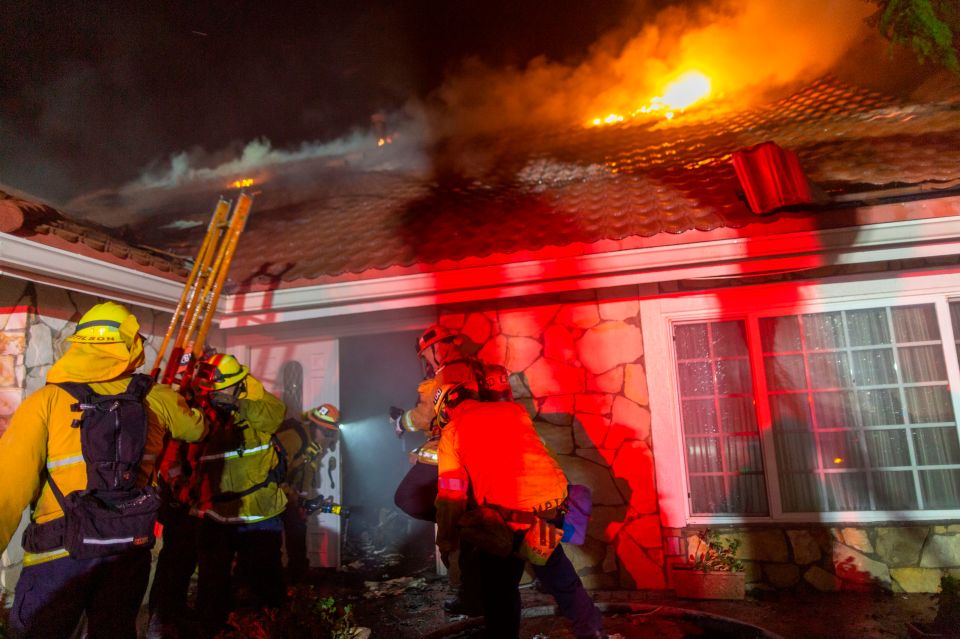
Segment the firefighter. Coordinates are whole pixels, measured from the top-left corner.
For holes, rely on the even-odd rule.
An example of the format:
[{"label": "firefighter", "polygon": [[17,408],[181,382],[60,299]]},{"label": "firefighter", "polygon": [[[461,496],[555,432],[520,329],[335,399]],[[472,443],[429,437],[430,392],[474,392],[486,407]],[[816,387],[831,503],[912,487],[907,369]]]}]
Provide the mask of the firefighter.
[{"label": "firefighter", "polygon": [[284,536],[287,559],[288,582],[293,583],[302,581],[309,569],[306,544],[307,512],[303,501],[316,496],[319,487],[318,476],[319,465],[324,454],[335,447],[339,439],[340,412],[335,405],[323,404],[305,412],[301,419],[290,418],[283,422],[277,436],[285,451],[288,459],[287,475],[283,487],[288,502],[283,516]]},{"label": "firefighter", "polygon": [[274,436],[283,419],[285,405],[231,355],[217,353],[199,365],[195,381],[196,396],[212,417],[211,433],[193,457],[196,467],[194,483],[195,503],[192,513],[201,518],[198,545],[198,583],[197,608],[203,635],[213,637],[222,629],[230,611],[231,569],[235,557],[238,572],[250,579],[250,588],[264,606],[274,608],[281,606],[284,594],[281,553],[282,537],[282,514],[286,506],[286,497],[281,487],[285,468],[285,454]]},{"label": "firefighter", "polygon": [[391,408],[391,419],[398,437],[405,432],[425,432],[428,436],[427,442],[410,453],[413,465],[396,489],[395,504],[408,515],[417,519],[434,522],[436,517],[435,505],[437,482],[437,448],[440,436],[433,411],[433,393],[438,384],[465,382],[477,382],[482,366],[477,360],[462,353],[463,337],[438,324],[427,328],[417,340],[417,351],[425,377],[418,387],[418,403],[414,408],[404,411],[395,407]]},{"label": "firefighter", "polygon": [[[95,305],[81,317],[68,349],[47,373],[47,385],[27,397],[16,411],[0,441],[0,468],[4,468],[4,480],[0,486],[0,551],[6,548],[26,506],[30,505],[31,523],[25,536],[24,568],[19,580],[9,618],[10,629],[15,637],[61,638],[71,636],[84,611],[90,637],[136,637],[135,621],[148,582],[151,554],[148,547],[99,558],[76,559],[59,546],[40,553],[29,550],[28,536],[38,541],[41,530],[56,530],[64,515],[50,481],[66,496],[89,487],[88,470],[96,466],[86,460],[88,442],[82,442],[81,428],[73,428],[80,402],[56,383],[85,383],[98,395],[116,395],[127,390],[135,370],[144,363],[143,341],[137,318],[119,303],[106,302]],[[152,384],[143,401],[146,418],[146,435],[138,484],[146,485],[166,432],[178,440],[197,441],[205,432],[204,415],[188,406],[180,395],[168,386]],[[59,526],[62,546],[64,528]]]},{"label": "firefighter", "polygon": [[[520,616],[519,582],[527,559],[531,561],[535,574],[545,590],[555,598],[563,614],[573,622],[574,635],[583,639],[602,637],[601,616],[560,545],[562,518],[568,491],[568,480],[541,440],[524,408],[511,401],[501,380],[499,391],[502,401],[481,402],[468,384],[447,384],[436,389],[434,409],[443,428],[439,450],[439,490],[437,500],[437,546],[445,563],[459,546],[461,534],[475,547],[479,559],[469,564],[477,567],[487,636],[500,639],[518,636]],[[486,383],[494,387],[502,376],[493,371]]]}]

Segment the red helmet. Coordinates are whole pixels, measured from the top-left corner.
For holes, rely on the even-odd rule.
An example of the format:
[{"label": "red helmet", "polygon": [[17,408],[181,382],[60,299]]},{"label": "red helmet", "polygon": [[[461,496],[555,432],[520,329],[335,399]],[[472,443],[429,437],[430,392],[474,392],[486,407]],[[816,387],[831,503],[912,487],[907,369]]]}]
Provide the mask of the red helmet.
[{"label": "red helmet", "polygon": [[458,340],[460,336],[454,333],[447,328],[438,324],[434,324],[427,328],[419,337],[417,341],[417,349],[418,355],[421,355],[426,349],[435,344],[441,342]]},{"label": "red helmet", "polygon": [[480,399],[483,401],[512,401],[513,397],[509,371],[504,366],[498,365],[485,365],[482,377],[480,380]]}]

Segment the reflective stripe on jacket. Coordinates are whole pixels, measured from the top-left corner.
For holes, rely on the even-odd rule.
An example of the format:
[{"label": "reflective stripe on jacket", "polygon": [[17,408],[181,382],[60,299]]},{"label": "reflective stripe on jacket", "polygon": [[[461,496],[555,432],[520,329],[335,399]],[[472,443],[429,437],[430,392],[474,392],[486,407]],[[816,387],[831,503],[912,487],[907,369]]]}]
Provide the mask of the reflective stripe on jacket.
[{"label": "reflective stripe on jacket", "polygon": [[265,390],[259,381],[249,374],[246,379],[247,391],[239,397],[239,410],[234,426],[222,429],[214,428],[207,442],[199,446],[194,457],[198,465],[198,495],[192,511],[194,515],[206,517],[218,522],[231,524],[252,523],[278,515],[284,511],[287,499],[279,483],[271,481],[251,492],[245,492],[267,479],[279,460],[271,439],[283,420],[285,406],[281,400]]},{"label": "reflective stripe on jacket", "polygon": [[[80,430],[70,426],[80,413],[69,410],[76,400],[66,391],[54,385],[47,385],[27,397],[13,416],[6,431],[0,439],[0,468],[4,469],[4,481],[0,487],[0,551],[6,547],[18,524],[24,508],[32,504],[32,522],[43,523],[62,517],[63,513],[47,482],[41,483],[45,467],[65,495],[86,488],[87,473],[81,450]],[[189,408],[181,396],[167,386],[154,385],[146,397],[148,424],[147,440],[140,470],[140,484],[144,484],[151,473],[166,430],[175,438],[194,442],[204,436],[205,424],[199,411]],[[131,377],[127,376],[105,382],[87,382],[97,394],[116,394],[125,391]],[[26,552],[25,563],[29,564],[64,556],[52,551],[35,556]]]}]

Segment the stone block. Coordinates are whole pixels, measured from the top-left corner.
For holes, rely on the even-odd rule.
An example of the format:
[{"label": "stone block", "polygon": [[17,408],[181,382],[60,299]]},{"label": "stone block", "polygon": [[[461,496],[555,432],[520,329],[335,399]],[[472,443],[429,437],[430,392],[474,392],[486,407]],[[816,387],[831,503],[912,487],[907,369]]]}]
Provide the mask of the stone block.
[{"label": "stone block", "polygon": [[910,593],[936,593],[939,589],[942,573],[940,569],[932,568],[905,567],[901,568],[894,568],[890,571],[896,591]]},{"label": "stone block", "polygon": [[540,403],[539,415],[541,419],[548,421],[555,424],[568,425],[573,423],[574,405],[575,397],[572,395],[559,395],[544,398]]},{"label": "stone block", "polygon": [[34,301],[30,299],[26,299],[28,282],[24,280],[17,279],[10,277],[4,277],[0,283],[0,307],[5,308],[11,308],[18,312]]},{"label": "stone block", "polygon": [[26,338],[23,331],[9,331],[5,332],[0,332],[0,354],[16,356],[23,354],[26,348]]},{"label": "stone block", "polygon": [[801,574],[800,569],[796,564],[786,563],[770,563],[764,565],[763,570],[767,582],[779,589],[791,588],[799,582]]},{"label": "stone block", "polygon": [[508,338],[504,335],[497,335],[482,345],[477,355],[480,360],[488,364],[496,364],[503,365],[507,358],[507,346]]},{"label": "stone block", "polygon": [[867,530],[860,528],[855,528],[849,527],[840,529],[840,537],[844,544],[862,552],[869,553],[875,552],[873,546],[869,538]]},{"label": "stone block", "polygon": [[552,325],[545,330],[543,336],[543,355],[549,359],[555,360],[566,363],[572,363],[577,360],[577,356],[574,339],[569,330],[565,327],[556,325]]},{"label": "stone block", "polygon": [[482,313],[475,312],[467,315],[460,333],[468,340],[478,347],[486,344],[492,335],[493,331],[493,324],[488,316]]},{"label": "stone block", "polygon": [[822,555],[820,546],[808,530],[788,530],[787,534],[793,554],[795,563],[801,565],[805,565],[813,563],[819,560]]},{"label": "stone block", "polygon": [[642,406],[649,406],[649,395],[646,374],[644,365],[640,364],[628,364],[624,366],[624,396]]},{"label": "stone block", "polygon": [[609,414],[613,405],[613,396],[609,394],[591,393],[578,394],[575,398],[575,408],[577,413],[589,413],[602,415]]},{"label": "stone block", "polygon": [[582,393],[585,389],[585,371],[581,368],[552,361],[541,357],[534,362],[525,372],[528,384],[534,397],[544,397],[552,395],[560,395]]},{"label": "stone block", "polygon": [[624,383],[624,368],[619,366],[599,375],[594,375],[588,372],[587,381],[587,390],[609,393],[619,393],[623,389]]},{"label": "stone block", "polygon": [[634,362],[643,355],[642,335],[639,328],[619,321],[608,321],[590,329],[585,332],[576,345],[579,359],[587,370],[594,374],[600,374],[608,371],[619,365]]},{"label": "stone block", "polygon": [[46,384],[46,377],[49,370],[50,366],[42,366],[28,370],[26,377],[24,380],[24,397],[34,392]]},{"label": "stone block", "polygon": [[900,567],[915,566],[919,563],[921,550],[928,534],[928,527],[880,527],[875,530],[876,552],[879,558],[891,567]]},{"label": "stone block", "polygon": [[574,449],[573,434],[571,429],[567,426],[559,426],[540,420],[534,422],[535,429],[550,451],[559,454],[568,454],[572,453]]},{"label": "stone block", "polygon": [[921,567],[943,568],[952,567],[960,567],[960,535],[933,535],[928,540],[923,549],[920,563]]},{"label": "stone block", "polygon": [[624,493],[633,512],[640,513],[656,513],[658,509],[658,504],[653,456],[652,452],[645,442],[637,441],[630,441],[625,443],[619,448],[611,466],[612,474],[621,484],[625,483],[627,487]]},{"label": "stone block", "polygon": [[617,396],[613,403],[611,431],[607,439],[614,438],[618,441],[609,441],[606,445],[610,447],[618,446],[624,439],[636,439],[645,440],[650,436],[651,418],[649,409],[641,406],[625,397]]},{"label": "stone block", "polygon": [[5,416],[11,416],[19,406],[24,396],[23,391],[17,388],[9,388],[7,389],[0,389],[0,415]]},{"label": "stone block", "polygon": [[573,424],[573,432],[576,445],[579,448],[589,448],[602,446],[610,429],[610,418],[601,415],[585,414],[580,414],[575,416]]},{"label": "stone block", "polygon": [[573,304],[565,304],[558,313],[554,321],[558,325],[582,329],[588,329],[598,324],[600,320],[600,316],[597,304],[593,302]]},{"label": "stone block", "polygon": [[649,549],[662,549],[662,531],[658,514],[641,515],[627,522],[626,521],[620,532],[621,535],[629,535],[638,544],[642,547]]},{"label": "stone block", "polygon": [[617,539],[617,555],[619,560],[620,576],[620,587],[631,589],[664,589],[666,586],[662,561],[657,561],[659,553],[652,553],[641,547],[628,536],[620,535]]},{"label": "stone block", "polygon": [[16,365],[16,355],[0,355],[0,387],[6,387],[8,388],[17,386]]},{"label": "stone block", "polygon": [[539,341],[526,337],[510,337],[507,342],[506,357],[503,365],[512,373],[516,373],[524,371],[540,357],[542,350],[542,346]]},{"label": "stone block", "polygon": [[588,461],[572,455],[558,455],[558,460],[568,479],[569,483],[586,485],[591,488],[594,505],[620,506],[624,504],[624,498],[617,489],[611,477],[609,469],[605,466]]},{"label": "stone block", "polygon": [[606,320],[624,320],[637,317],[639,313],[639,301],[635,299],[626,299],[624,300],[617,300],[601,301],[598,306],[601,319]]},{"label": "stone block", "polygon": [[889,566],[851,548],[841,545],[836,545],[833,550],[833,562],[835,574],[845,582],[856,585],[878,585],[889,589],[891,581]]},{"label": "stone block", "polygon": [[546,326],[550,324],[560,308],[559,304],[549,306],[516,308],[516,309],[501,309],[498,315],[501,333],[509,336],[532,337],[539,337]]},{"label": "stone block", "polygon": [[608,449],[588,448],[577,448],[575,455],[584,459],[608,468],[615,457],[616,451]]},{"label": "stone block", "polygon": [[625,506],[606,506],[598,505],[593,507],[588,527],[588,535],[592,537],[608,543],[613,540],[622,528],[626,515],[627,510]]},{"label": "stone block", "polygon": [[842,582],[839,578],[818,566],[812,566],[804,572],[803,579],[817,590],[823,592],[834,592],[840,590]]},{"label": "stone block", "polygon": [[577,573],[588,572],[602,571],[602,565],[606,555],[606,544],[599,540],[588,538],[584,544],[580,545],[574,545],[564,544],[564,552],[570,560]]},{"label": "stone block", "polygon": [[771,562],[786,563],[789,558],[786,538],[782,530],[776,529],[768,530],[752,530],[744,532],[726,534],[722,536],[740,539],[741,543],[738,554],[741,559],[747,560]]}]

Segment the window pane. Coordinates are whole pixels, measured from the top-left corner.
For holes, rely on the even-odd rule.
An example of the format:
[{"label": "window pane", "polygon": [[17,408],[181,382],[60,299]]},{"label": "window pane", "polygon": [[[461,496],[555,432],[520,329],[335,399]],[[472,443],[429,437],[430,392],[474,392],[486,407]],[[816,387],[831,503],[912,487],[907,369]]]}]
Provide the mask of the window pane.
[{"label": "window pane", "polygon": [[818,392],[813,395],[815,417],[817,422],[821,427],[830,428],[847,426],[851,427],[859,424],[856,415],[856,397],[848,392]]},{"label": "window pane", "polygon": [[958,357],[960,357],[960,302],[953,302],[949,304],[951,321],[956,349],[958,353]]},{"label": "window pane", "polygon": [[869,346],[891,343],[886,309],[882,308],[851,311],[846,312],[847,327],[851,346]]},{"label": "window pane", "polygon": [[877,510],[914,510],[919,508],[912,471],[888,471],[875,473],[872,475],[875,498],[875,505]]},{"label": "window pane", "polygon": [[877,389],[858,392],[858,401],[860,409],[860,418],[863,425],[868,426],[899,425],[903,423],[903,409],[901,403],[899,390],[895,389]]},{"label": "window pane", "polygon": [[[954,483],[960,470],[960,447],[935,305],[926,304],[903,307],[877,308],[797,316],[799,345],[787,351],[768,351],[763,358],[779,483],[785,511],[794,512],[815,506],[821,510],[842,511],[940,508],[959,493]],[[794,323],[782,317],[764,324],[770,348],[792,341]],[[960,324],[960,303],[951,305],[953,325]],[[772,334],[776,330],[785,331],[787,338]],[[960,507],[955,498],[951,509]]]},{"label": "window pane", "polygon": [[911,423],[917,424],[926,423],[940,423],[953,421],[953,411],[947,386],[925,386],[905,389],[908,409],[908,417]]},{"label": "window pane", "polygon": [[803,315],[803,330],[806,350],[821,350],[842,348],[845,344],[842,316],[840,312]]},{"label": "window pane", "polygon": [[780,474],[780,486],[782,507],[785,512],[819,512],[824,510],[824,501],[821,495],[819,482],[816,476],[807,474]]},{"label": "window pane", "polygon": [[863,466],[863,459],[860,447],[860,438],[857,433],[846,431],[822,432],[819,437],[821,448],[821,463],[823,468],[859,468]]},{"label": "window pane", "polygon": [[727,433],[757,433],[754,408],[752,398],[748,397],[721,398],[718,403],[720,411],[720,421],[723,431]]},{"label": "window pane", "polygon": [[870,491],[868,489],[866,473],[833,473],[825,475],[825,489],[827,497],[827,510],[834,511],[854,511],[871,509]]},{"label": "window pane", "polygon": [[905,431],[898,429],[883,429],[885,430],[866,431],[865,437],[869,463],[872,467],[895,467],[911,465],[910,451]]},{"label": "window pane", "polygon": [[702,400],[682,400],[681,404],[682,416],[684,427],[687,433],[695,434],[706,433],[713,433],[718,432],[716,409],[713,399],[706,399]]},{"label": "window pane", "polygon": [[712,367],[709,362],[690,362],[688,363],[679,363],[678,370],[680,392],[682,397],[691,396],[713,395],[713,390],[714,383]]},{"label": "window pane", "polygon": [[762,348],[764,353],[778,353],[796,351],[800,349],[800,334],[798,318],[790,316],[784,317],[762,318],[759,323]]},{"label": "window pane", "polygon": [[767,374],[767,385],[770,390],[793,390],[806,388],[806,376],[803,357],[799,355],[788,355],[786,356],[769,356],[764,358]]},{"label": "window pane", "polygon": [[960,444],[958,440],[955,426],[942,428],[936,427],[914,429],[913,438],[917,456],[917,464],[922,465],[937,465],[960,464]]},{"label": "window pane", "polygon": [[767,506],[759,432],[756,421],[752,379],[744,321],[726,321],[710,323],[674,326],[678,357],[677,371],[690,493],[691,511],[696,514],[766,514]]},{"label": "window pane", "polygon": [[850,386],[850,373],[847,355],[832,351],[831,353],[816,353],[809,356],[810,379],[812,388],[841,388]]},{"label": "window pane", "polygon": [[937,381],[946,379],[946,370],[944,357],[940,345],[924,345],[926,346],[903,347],[897,350],[903,379],[905,383]]},{"label": "window pane", "polygon": [[749,360],[745,359],[737,359],[721,360],[717,361],[717,375],[718,393],[722,395],[731,394],[751,393],[751,381]]},{"label": "window pane", "polygon": [[742,321],[715,322],[711,327],[712,339],[714,355],[718,357],[723,357],[744,356],[748,353],[746,343],[745,326]]},{"label": "window pane", "polygon": [[688,464],[690,472],[706,472],[721,471],[722,467],[720,463],[721,459],[718,443],[718,439],[713,437],[687,438],[687,446]]},{"label": "window pane", "polygon": [[892,384],[896,382],[896,374],[892,349],[888,348],[856,351],[852,354],[853,362],[853,373],[856,384],[860,386],[868,386]]},{"label": "window pane", "polygon": [[898,343],[930,341],[940,341],[940,334],[934,307],[930,305],[917,305],[919,306],[896,307],[891,309],[895,338]]},{"label": "window pane", "polygon": [[929,509],[957,509],[957,505],[960,501],[960,469],[946,469],[944,470],[923,470],[919,472],[925,506]]},{"label": "window pane", "polygon": [[678,359],[690,359],[702,357],[709,352],[706,324],[688,324],[675,326],[675,344]]}]

